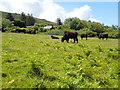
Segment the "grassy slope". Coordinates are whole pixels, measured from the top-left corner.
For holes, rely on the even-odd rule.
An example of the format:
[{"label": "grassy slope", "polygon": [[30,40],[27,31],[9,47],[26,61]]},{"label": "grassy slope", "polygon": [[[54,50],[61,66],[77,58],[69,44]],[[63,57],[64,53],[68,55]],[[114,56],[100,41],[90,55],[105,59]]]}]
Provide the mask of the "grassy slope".
[{"label": "grassy slope", "polygon": [[[35,18],[35,23],[43,24],[48,25],[56,25],[56,23],[48,21],[44,19],[41,19]],[[20,14],[16,13],[11,13],[11,15],[16,19],[14,20],[19,20],[20,18]],[[0,10],[0,13],[2,13],[2,17],[5,18],[7,14],[7,12],[1,12]]]},{"label": "grassy slope", "polygon": [[96,39],[98,38],[91,38],[86,41],[87,40],[80,40],[80,36],[79,39],[79,43],[75,43],[75,44],[71,42],[73,40],[70,40],[70,43],[61,43],[60,40],[52,40],[49,35],[36,35],[7,33],[3,33],[3,41],[2,43],[3,47],[2,60],[3,88],[35,88],[39,87],[44,88],[76,88],[96,88],[109,87],[114,88],[118,87],[117,84],[118,80],[117,76],[118,70],[118,41],[115,39],[101,40]]}]

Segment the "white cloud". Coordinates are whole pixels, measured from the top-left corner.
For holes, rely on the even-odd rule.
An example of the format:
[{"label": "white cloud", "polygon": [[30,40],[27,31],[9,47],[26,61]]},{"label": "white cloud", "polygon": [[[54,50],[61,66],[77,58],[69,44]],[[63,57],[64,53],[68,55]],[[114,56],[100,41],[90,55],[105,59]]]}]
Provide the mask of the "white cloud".
[{"label": "white cloud", "polygon": [[27,15],[27,13],[31,13],[35,15],[33,16],[38,16],[38,12],[39,14],[42,10],[41,3],[39,0],[0,0],[0,11],[10,12],[17,13],[25,12]]},{"label": "white cloud", "polygon": [[103,23],[101,21],[94,18],[89,18],[89,20],[93,22],[93,21],[96,22]]},{"label": "white cloud", "polygon": [[75,8],[72,12],[68,13],[69,14],[68,17],[77,17],[83,20],[87,20],[91,17],[92,13],[92,10],[90,6],[86,5],[83,6],[79,8]]},{"label": "white cloud", "polygon": [[56,2],[119,2],[119,0],[53,0]]},{"label": "white cloud", "polygon": [[92,10],[90,6],[86,5],[83,6],[79,8],[76,8],[72,11],[67,13],[64,8],[57,4],[52,1],[54,0],[0,0],[0,11],[10,12],[14,13],[18,13],[25,12],[26,14],[29,13],[38,18],[45,19],[50,21],[55,22],[57,18],[61,18],[62,22],[63,21],[67,18],[72,17],[77,17],[83,20],[88,20],[100,22],[101,21],[92,18]]},{"label": "white cloud", "polygon": [[44,0],[42,3],[42,5],[43,11],[40,13],[39,18],[43,18],[49,20],[49,21],[53,21],[54,22],[57,18],[61,18],[63,20],[65,17],[65,12],[64,8],[54,3],[53,0]]}]

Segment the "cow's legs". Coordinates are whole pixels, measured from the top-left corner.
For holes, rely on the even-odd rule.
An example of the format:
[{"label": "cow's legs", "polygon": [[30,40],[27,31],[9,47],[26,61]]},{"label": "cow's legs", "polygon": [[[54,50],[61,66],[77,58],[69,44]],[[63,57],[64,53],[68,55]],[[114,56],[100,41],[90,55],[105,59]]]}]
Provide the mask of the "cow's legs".
[{"label": "cow's legs", "polygon": [[67,41],[67,43],[69,43],[69,39],[65,41]]},{"label": "cow's legs", "polygon": [[76,39],[75,37],[74,40],[74,44],[76,40]]},{"label": "cow's legs", "polygon": [[77,44],[78,42],[78,38],[76,38]]},{"label": "cow's legs", "polygon": [[75,38],[74,40],[74,44],[76,40],[78,44],[78,38]]}]

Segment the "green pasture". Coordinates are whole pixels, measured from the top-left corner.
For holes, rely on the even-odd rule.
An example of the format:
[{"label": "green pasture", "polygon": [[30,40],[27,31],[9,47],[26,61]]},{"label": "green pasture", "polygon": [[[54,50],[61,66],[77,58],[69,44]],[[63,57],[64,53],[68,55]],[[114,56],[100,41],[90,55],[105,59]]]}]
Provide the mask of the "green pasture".
[{"label": "green pasture", "polygon": [[38,34],[34,35],[30,34],[10,33],[2,33],[2,87],[5,88],[118,88],[118,58],[119,60],[118,53],[118,40],[116,39],[100,40],[97,38],[88,38],[88,40],[81,40],[78,36],[79,42],[77,43],[73,43],[73,39],[72,41],[71,39],[69,43],[63,42],[62,44],[61,40],[62,36],[58,36],[60,39],[56,40],[51,39],[50,35]]}]

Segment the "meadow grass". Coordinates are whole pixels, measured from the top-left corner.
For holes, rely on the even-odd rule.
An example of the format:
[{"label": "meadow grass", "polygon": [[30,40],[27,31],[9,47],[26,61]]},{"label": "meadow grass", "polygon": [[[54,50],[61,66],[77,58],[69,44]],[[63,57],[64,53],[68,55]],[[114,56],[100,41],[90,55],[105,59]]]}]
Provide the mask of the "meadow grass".
[{"label": "meadow grass", "polygon": [[[74,44],[72,39],[69,43],[63,42],[62,44],[61,39],[55,40],[51,39],[50,35],[37,34],[35,35],[30,34],[8,33],[3,33],[2,36],[2,82],[3,88],[118,88],[118,58],[119,60],[118,53],[118,40],[116,39],[100,40],[96,38],[88,38],[88,40],[81,40],[79,36],[78,39],[79,37],[79,42]],[[57,36],[60,38],[63,36]]]}]

